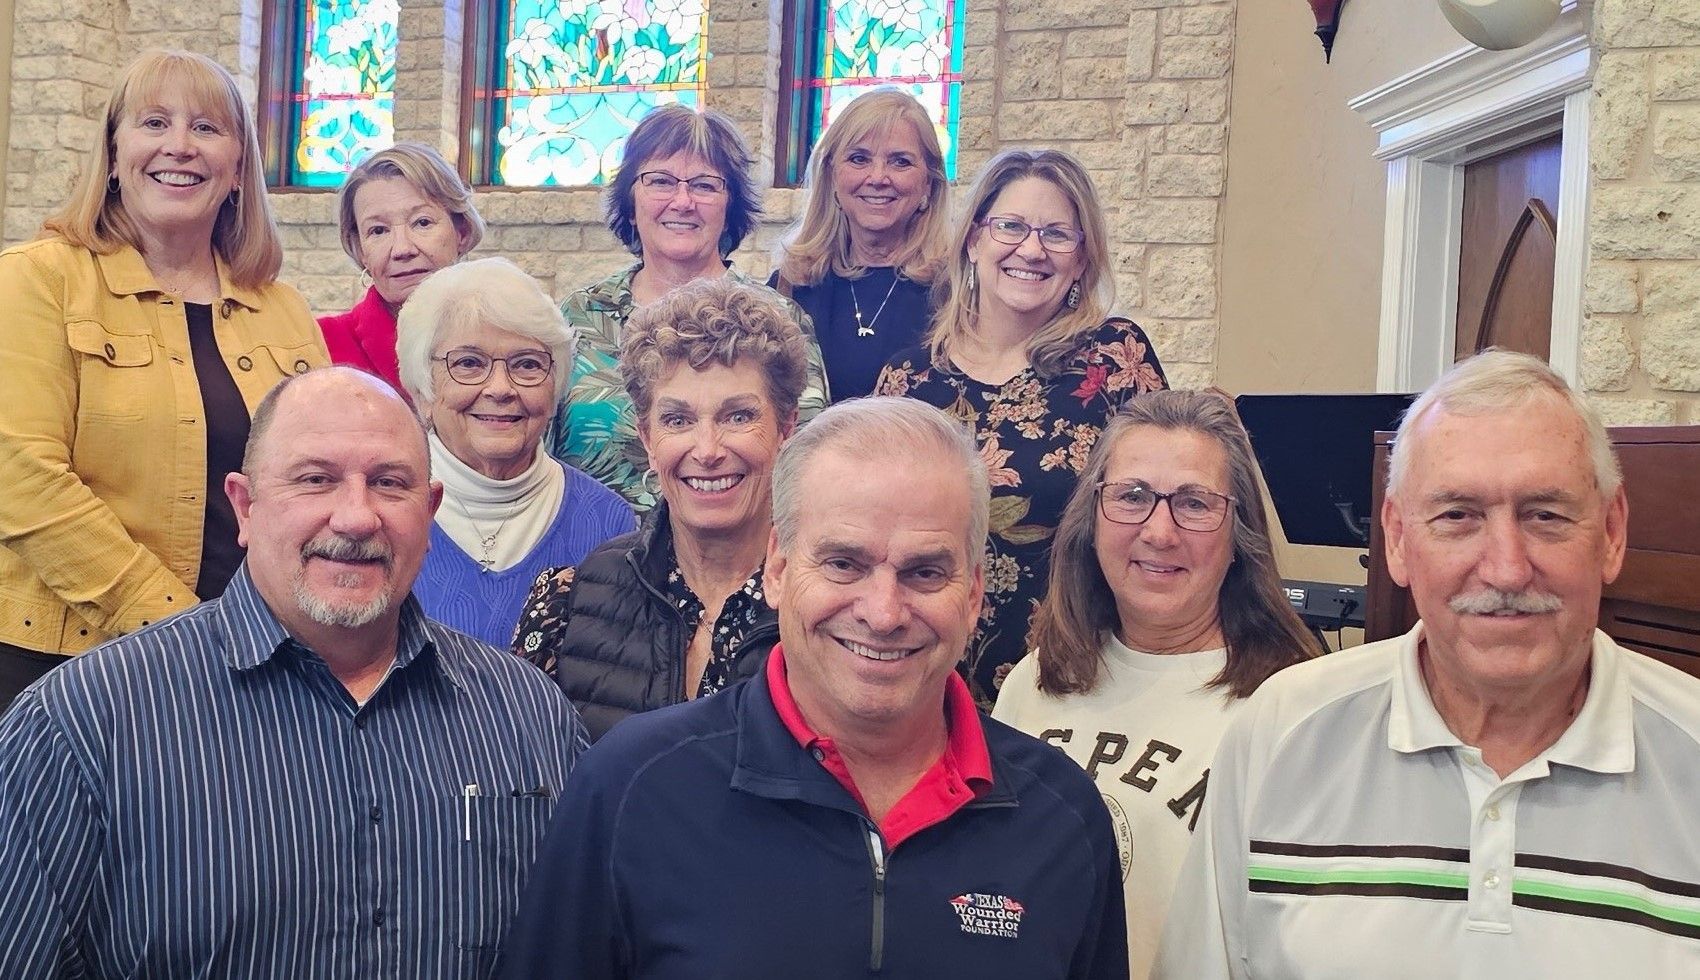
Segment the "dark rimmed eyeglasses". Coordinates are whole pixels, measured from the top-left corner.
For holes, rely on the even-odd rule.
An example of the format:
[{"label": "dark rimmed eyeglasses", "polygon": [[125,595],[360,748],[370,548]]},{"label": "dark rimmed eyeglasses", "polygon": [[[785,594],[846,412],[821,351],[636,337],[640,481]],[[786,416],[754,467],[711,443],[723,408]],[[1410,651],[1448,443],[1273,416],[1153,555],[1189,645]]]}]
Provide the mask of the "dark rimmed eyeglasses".
[{"label": "dark rimmed eyeglasses", "polygon": [[700,202],[715,200],[727,190],[727,181],[723,177],[707,174],[701,174],[687,178],[681,178],[665,171],[646,171],[638,174],[638,185],[647,193],[659,198],[673,197],[681,183],[685,186],[689,197]]},{"label": "dark rimmed eyeglasses", "polygon": [[1037,234],[1041,246],[1048,252],[1067,253],[1077,250],[1083,242],[1085,236],[1079,230],[1065,226],[1051,225],[1036,227],[1016,218],[1003,216],[994,216],[983,219],[980,224],[986,228],[992,240],[1008,245],[1022,245],[1030,235]]},{"label": "dark rimmed eyeglasses", "polygon": [[1186,488],[1166,493],[1157,491],[1140,482],[1099,482],[1097,486],[1101,512],[1106,519],[1119,524],[1138,525],[1145,523],[1154,513],[1159,503],[1167,500],[1172,520],[1181,529],[1199,532],[1212,532],[1222,526],[1231,510],[1235,498],[1203,489]]},{"label": "dark rimmed eyeglasses", "polygon": [[464,347],[452,349],[434,360],[442,360],[449,378],[462,385],[482,385],[491,375],[496,362],[503,363],[509,379],[513,384],[524,387],[535,387],[547,380],[552,373],[553,359],[549,352],[541,350],[521,351],[502,358],[494,357],[479,348]]}]

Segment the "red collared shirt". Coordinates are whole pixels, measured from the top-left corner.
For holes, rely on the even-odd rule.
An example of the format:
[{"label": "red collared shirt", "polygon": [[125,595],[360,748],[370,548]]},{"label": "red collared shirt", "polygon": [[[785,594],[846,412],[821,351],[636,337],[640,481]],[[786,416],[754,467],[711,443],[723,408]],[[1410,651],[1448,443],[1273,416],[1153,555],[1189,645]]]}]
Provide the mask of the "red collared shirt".
[{"label": "red collared shirt", "polygon": [[[887,813],[879,826],[888,850],[894,849],[905,839],[948,818],[969,801],[994,785],[990,759],[979,712],[965,682],[953,671],[947,681],[943,706],[947,728],[947,742],[943,754]],[[832,738],[816,733],[801,713],[789,689],[782,645],[775,646],[765,665],[774,708],[787,729],[851,795],[866,810],[865,801]]]}]

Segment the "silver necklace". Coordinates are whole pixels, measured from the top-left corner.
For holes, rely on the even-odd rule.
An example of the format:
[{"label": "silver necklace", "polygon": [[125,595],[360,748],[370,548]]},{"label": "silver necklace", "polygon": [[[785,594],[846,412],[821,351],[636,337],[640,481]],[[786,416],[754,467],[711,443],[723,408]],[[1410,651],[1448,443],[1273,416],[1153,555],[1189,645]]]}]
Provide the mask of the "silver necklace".
[{"label": "silver necklace", "polygon": [[479,543],[483,553],[483,557],[475,559],[483,571],[491,571],[495,561],[492,555],[500,534],[513,515],[513,510],[505,515],[494,531],[486,534],[465,505],[456,499],[454,503],[479,537]]},{"label": "silver necklace", "polygon": [[856,292],[854,279],[849,282],[853,303],[854,314],[857,325],[857,337],[875,336],[875,331],[874,327],[893,294],[898,277],[894,271],[892,282],[882,302],[874,314],[864,326],[862,310]]}]

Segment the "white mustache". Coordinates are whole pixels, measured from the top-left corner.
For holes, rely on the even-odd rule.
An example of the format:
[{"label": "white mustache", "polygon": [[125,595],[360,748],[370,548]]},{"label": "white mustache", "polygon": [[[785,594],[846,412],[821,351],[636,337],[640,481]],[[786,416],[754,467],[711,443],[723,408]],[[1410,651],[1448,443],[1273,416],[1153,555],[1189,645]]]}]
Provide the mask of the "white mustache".
[{"label": "white mustache", "polygon": [[1477,591],[1458,594],[1448,600],[1449,610],[1459,614],[1488,615],[1507,613],[1540,614],[1555,612],[1563,608],[1563,600],[1555,594],[1533,590],[1510,592],[1485,587]]}]

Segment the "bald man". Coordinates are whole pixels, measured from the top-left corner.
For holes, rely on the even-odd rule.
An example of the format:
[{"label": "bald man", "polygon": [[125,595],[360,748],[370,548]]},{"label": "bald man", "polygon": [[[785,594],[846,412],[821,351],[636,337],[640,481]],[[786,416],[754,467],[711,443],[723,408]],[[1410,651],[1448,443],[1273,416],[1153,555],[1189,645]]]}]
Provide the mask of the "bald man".
[{"label": "bald man", "polygon": [[0,721],[0,975],[8,978],[165,976],[482,977],[490,974],[556,796],[584,742],[573,708],[543,674],[521,661],[426,619],[409,591],[423,559],[441,487],[430,480],[425,436],[409,407],[382,381],[349,369],[327,367],[284,381],[256,408],[242,471],[225,481],[248,555],[223,596],[78,657],[26,691]]}]

